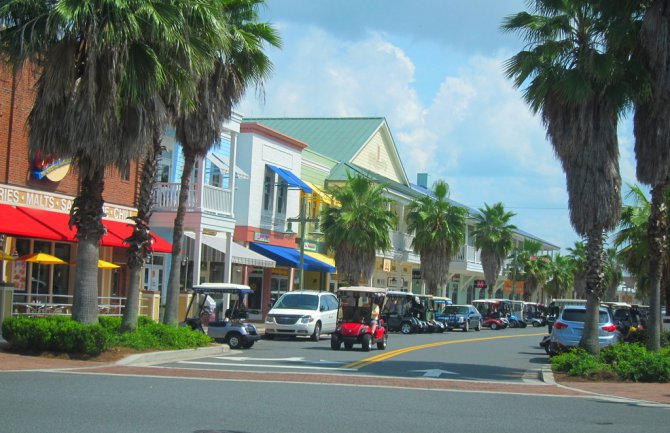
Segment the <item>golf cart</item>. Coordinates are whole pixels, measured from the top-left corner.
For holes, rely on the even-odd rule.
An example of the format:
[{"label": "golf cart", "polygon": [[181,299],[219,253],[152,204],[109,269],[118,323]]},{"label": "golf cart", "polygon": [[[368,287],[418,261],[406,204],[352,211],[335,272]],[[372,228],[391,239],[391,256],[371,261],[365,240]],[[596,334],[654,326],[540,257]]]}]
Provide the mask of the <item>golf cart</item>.
[{"label": "golf cart", "polygon": [[443,333],[446,328],[444,322],[436,320],[436,305],[440,305],[435,302],[433,295],[416,295],[419,299],[421,303],[421,310],[419,318],[423,320],[427,323],[427,332],[436,332]]},{"label": "golf cart", "polygon": [[[261,338],[254,325],[243,322],[247,317],[247,312],[243,302],[245,296],[253,292],[249,286],[236,284],[220,283],[204,283],[193,287],[194,294],[186,310],[185,324],[196,330],[201,330],[218,342],[227,344],[233,349],[244,349],[251,348],[257,340]],[[225,305],[230,306],[221,314]]]},{"label": "golf cart", "polygon": [[421,300],[413,293],[397,291],[387,291],[387,303],[382,312],[381,316],[384,320],[389,331],[399,331],[404,334],[408,334],[418,332],[425,332],[428,328],[427,322],[421,319]]},{"label": "golf cart", "polygon": [[363,351],[370,351],[374,343],[380,351],[386,349],[388,336],[384,321],[380,318],[374,334],[370,323],[373,306],[378,307],[380,312],[383,308],[386,298],[387,289],[383,288],[365,287],[340,287],[337,293],[339,301],[338,314],[338,322],[335,332],[331,334],[331,348],[338,351],[343,343],[346,350],[350,350],[354,344],[361,344]]}]

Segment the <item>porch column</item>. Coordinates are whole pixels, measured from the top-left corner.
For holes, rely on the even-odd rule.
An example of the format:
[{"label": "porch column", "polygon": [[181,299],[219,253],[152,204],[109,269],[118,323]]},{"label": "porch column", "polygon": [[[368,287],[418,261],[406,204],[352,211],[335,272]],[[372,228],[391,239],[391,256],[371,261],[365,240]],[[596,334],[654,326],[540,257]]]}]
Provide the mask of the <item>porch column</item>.
[{"label": "porch column", "polygon": [[[193,261],[192,284],[194,286],[200,284],[200,279],[201,267],[200,267],[202,248],[202,235],[201,230],[199,227],[195,232],[194,246],[193,253]],[[179,264],[175,264],[178,266]]]},{"label": "porch column", "polygon": [[296,269],[291,267],[289,268],[289,272],[288,279],[289,277],[288,286],[288,291],[293,291],[294,289],[294,283],[295,273]]},{"label": "porch column", "polygon": [[226,232],[226,253],[224,259],[224,283],[232,283],[232,256],[233,238],[232,233]]},{"label": "porch column", "polygon": [[271,288],[272,272],[272,268],[263,268],[262,294],[262,301],[261,305],[262,315],[264,317],[266,316],[270,309],[269,305],[271,301]]},{"label": "porch column", "polygon": [[205,180],[205,167],[206,161],[205,157],[201,157],[197,162],[197,177],[195,187],[195,201],[194,206],[197,211],[201,211],[203,207],[203,200]]},{"label": "porch column", "polygon": [[236,181],[235,169],[236,167],[236,153],[237,137],[238,133],[234,131],[230,131],[230,144],[229,167],[229,183],[230,193],[231,207],[230,211],[231,213],[231,217],[234,218],[235,191]]}]

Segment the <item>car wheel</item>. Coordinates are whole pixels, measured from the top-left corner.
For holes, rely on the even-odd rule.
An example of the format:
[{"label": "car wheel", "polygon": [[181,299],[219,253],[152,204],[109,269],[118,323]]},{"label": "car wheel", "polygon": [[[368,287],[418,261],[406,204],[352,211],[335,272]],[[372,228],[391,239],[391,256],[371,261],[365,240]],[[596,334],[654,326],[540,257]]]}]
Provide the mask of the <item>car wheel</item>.
[{"label": "car wheel", "polygon": [[320,340],[321,330],[321,326],[320,322],[317,322],[315,326],[314,331],[310,338],[311,338],[312,341],[318,341]]},{"label": "car wheel", "polygon": [[227,338],[228,345],[229,345],[231,349],[238,349],[242,347],[242,339],[240,334],[236,332],[234,332],[229,334]]},{"label": "car wheel", "polygon": [[349,342],[345,342],[344,344],[344,348],[347,350],[351,350],[353,347],[353,343]]},{"label": "car wheel", "polygon": [[362,350],[367,352],[371,351],[371,335],[369,334],[364,334],[361,339],[362,341]]},{"label": "car wheel", "polygon": [[469,322],[470,321],[466,320],[463,327],[463,332],[468,332],[469,330]]},{"label": "car wheel", "polygon": [[481,332],[481,326],[482,328],[481,321],[482,320],[479,320],[475,328],[475,331],[479,332],[480,330]]},{"label": "car wheel", "polygon": [[492,322],[490,326],[491,329],[494,330],[498,329],[498,325],[494,322]]},{"label": "car wheel", "polygon": [[252,347],[253,347],[253,346],[255,342],[253,341],[251,341],[247,343],[242,346],[244,349],[248,349]]},{"label": "car wheel", "polygon": [[382,341],[377,343],[377,349],[380,350],[385,350],[387,346],[387,342],[388,336],[387,334],[384,334]]},{"label": "car wheel", "polygon": [[521,328],[525,328],[527,327],[527,323],[522,321],[523,322],[519,322]]},{"label": "car wheel", "polygon": [[403,322],[400,329],[401,333],[405,334],[409,334],[413,331],[411,323],[407,322]]},{"label": "car wheel", "polygon": [[331,349],[334,350],[339,350],[341,345],[341,342],[339,338],[336,334],[332,334],[331,337]]},{"label": "car wheel", "polygon": [[535,321],[532,323],[533,327],[540,327],[541,325],[541,323],[536,321]]}]

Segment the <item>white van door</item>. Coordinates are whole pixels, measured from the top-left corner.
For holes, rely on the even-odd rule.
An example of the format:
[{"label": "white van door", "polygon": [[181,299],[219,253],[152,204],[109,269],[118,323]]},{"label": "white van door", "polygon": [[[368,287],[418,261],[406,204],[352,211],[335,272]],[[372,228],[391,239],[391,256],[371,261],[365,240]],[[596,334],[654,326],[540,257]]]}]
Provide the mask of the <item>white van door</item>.
[{"label": "white van door", "polygon": [[331,295],[324,295],[321,300],[322,305],[326,306],[327,310],[323,312],[323,332],[330,333],[334,332],[337,324],[337,320],[338,302],[336,297]]}]

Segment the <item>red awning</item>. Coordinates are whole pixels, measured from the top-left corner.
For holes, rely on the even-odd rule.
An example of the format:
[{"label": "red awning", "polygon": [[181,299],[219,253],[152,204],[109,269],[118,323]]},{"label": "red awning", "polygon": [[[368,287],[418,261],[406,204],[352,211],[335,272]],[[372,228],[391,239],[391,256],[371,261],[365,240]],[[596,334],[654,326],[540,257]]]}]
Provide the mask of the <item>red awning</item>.
[{"label": "red awning", "polygon": [[[69,214],[24,207],[16,207],[17,212],[22,213],[26,215],[37,223],[41,223],[46,230],[51,229],[54,235],[61,235],[57,238],[51,238],[32,233],[24,235],[30,237],[77,242],[76,236],[76,228],[69,229]],[[133,224],[124,222],[108,220],[102,220],[108,232],[101,238],[101,245],[122,248],[128,247],[124,240],[132,235]],[[171,252],[172,248],[170,243],[156,235],[152,233],[155,239],[153,247],[155,252],[166,253]]]},{"label": "red awning", "polygon": [[0,204],[0,233],[13,236],[26,237],[31,237],[50,240],[63,241],[68,239],[39,220],[33,218],[25,213],[21,212],[19,208],[10,205]]}]

